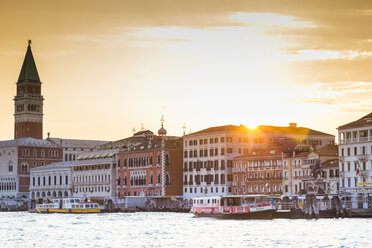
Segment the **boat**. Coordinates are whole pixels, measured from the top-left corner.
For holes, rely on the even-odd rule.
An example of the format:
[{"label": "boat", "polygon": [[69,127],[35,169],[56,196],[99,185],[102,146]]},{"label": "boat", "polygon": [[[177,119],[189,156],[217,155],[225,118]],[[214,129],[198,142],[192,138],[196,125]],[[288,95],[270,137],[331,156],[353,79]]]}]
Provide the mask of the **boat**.
[{"label": "boat", "polygon": [[233,195],[231,196],[222,196],[200,197],[192,198],[193,204],[190,211],[197,217],[210,217],[226,219],[271,219],[275,208],[267,196],[263,195]]},{"label": "boat", "polygon": [[56,199],[48,200],[41,204],[37,204],[35,210],[37,211],[32,211],[30,212],[47,213],[99,213],[102,211],[99,207],[98,203],[80,199],[78,198],[65,198],[61,199]]},{"label": "boat", "polygon": [[342,199],[343,207],[347,210],[349,217],[360,218],[371,218],[372,216],[372,188],[370,187],[368,188],[356,188],[347,192],[344,192],[344,193],[341,198]]}]

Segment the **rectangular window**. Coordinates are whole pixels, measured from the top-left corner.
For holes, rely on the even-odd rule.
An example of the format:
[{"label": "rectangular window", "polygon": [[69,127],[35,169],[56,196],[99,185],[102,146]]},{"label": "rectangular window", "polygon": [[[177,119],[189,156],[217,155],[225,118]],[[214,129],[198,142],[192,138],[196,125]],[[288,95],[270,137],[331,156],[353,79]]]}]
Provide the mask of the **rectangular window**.
[{"label": "rectangular window", "polygon": [[225,142],[225,138],[223,137],[220,138],[221,143],[224,143]]}]

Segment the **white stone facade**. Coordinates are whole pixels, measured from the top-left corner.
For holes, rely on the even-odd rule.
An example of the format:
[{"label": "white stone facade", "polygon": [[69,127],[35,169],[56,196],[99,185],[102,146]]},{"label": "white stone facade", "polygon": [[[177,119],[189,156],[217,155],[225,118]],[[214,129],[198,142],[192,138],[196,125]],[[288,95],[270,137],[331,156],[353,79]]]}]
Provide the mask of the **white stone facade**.
[{"label": "white stone facade", "polygon": [[[348,191],[358,187],[366,186],[366,184],[372,182],[372,113],[354,122],[345,125],[338,128],[339,142],[339,160],[340,182],[340,191]],[[359,173],[357,176],[357,171],[359,168]]]},{"label": "white stone facade", "polygon": [[34,200],[39,201],[45,198],[51,198],[72,197],[72,166],[71,162],[60,162],[58,163],[54,163],[44,166],[34,168],[30,170],[30,198],[32,202]]},{"label": "white stone facade", "polygon": [[114,199],[116,195],[116,176],[117,156],[118,150],[101,150],[99,151],[89,152],[78,155],[77,160],[73,164],[72,174],[73,180],[73,197],[94,198]]}]

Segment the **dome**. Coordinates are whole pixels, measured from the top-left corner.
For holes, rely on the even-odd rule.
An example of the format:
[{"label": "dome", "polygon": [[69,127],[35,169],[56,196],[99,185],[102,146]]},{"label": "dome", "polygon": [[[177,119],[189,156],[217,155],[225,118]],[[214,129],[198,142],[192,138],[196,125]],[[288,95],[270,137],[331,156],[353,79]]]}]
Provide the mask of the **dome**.
[{"label": "dome", "polygon": [[166,129],[162,126],[158,131],[158,135],[163,136],[165,136],[167,133]]}]

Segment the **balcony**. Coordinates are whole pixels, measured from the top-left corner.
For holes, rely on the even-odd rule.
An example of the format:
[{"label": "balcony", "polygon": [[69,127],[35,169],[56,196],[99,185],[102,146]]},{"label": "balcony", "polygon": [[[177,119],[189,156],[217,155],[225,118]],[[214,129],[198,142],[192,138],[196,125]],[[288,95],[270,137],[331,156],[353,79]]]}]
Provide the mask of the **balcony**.
[{"label": "balcony", "polygon": [[235,173],[241,173],[244,172],[242,173],[246,172],[246,168],[232,168],[232,172]]},{"label": "balcony", "polygon": [[363,177],[368,177],[368,171],[366,170],[361,170],[359,173],[360,176]]},{"label": "balcony", "polygon": [[190,186],[193,185],[193,181],[189,181],[189,184]]},{"label": "balcony", "polygon": [[361,154],[357,155],[359,161],[363,162],[367,162],[368,160],[368,155],[364,154]]},{"label": "balcony", "polygon": [[233,181],[232,184],[232,186],[237,186],[237,182],[235,181]]},{"label": "balcony", "polygon": [[185,172],[188,171],[188,168],[183,168],[184,173]]}]

